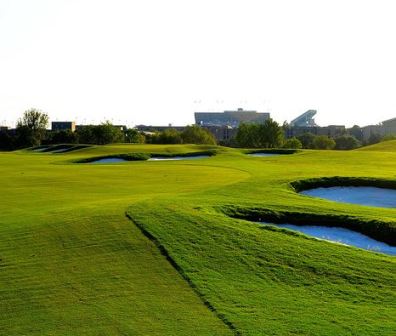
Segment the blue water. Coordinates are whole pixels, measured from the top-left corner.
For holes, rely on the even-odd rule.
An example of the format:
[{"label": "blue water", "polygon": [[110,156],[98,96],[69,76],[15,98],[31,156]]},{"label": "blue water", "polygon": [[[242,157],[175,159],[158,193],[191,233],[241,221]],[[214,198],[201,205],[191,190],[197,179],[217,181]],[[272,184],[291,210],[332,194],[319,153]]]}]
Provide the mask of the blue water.
[{"label": "blue water", "polygon": [[307,235],[315,237],[321,239],[346,245],[353,246],[364,249],[372,251],[379,252],[390,255],[396,255],[396,247],[391,246],[387,244],[376,240],[369,237],[365,235],[345,228],[334,227],[316,226],[301,226],[290,224],[281,224],[275,226],[279,227],[301,232]]},{"label": "blue water", "polygon": [[251,153],[247,155],[250,155],[248,156],[257,157],[265,157],[278,156],[282,154],[268,153]]},{"label": "blue water", "polygon": [[331,187],[327,188],[318,188],[306,190],[301,192],[302,194],[310,196],[317,197],[339,202],[356,204],[370,206],[389,208],[396,208],[396,190],[392,189],[379,188],[375,187]]}]

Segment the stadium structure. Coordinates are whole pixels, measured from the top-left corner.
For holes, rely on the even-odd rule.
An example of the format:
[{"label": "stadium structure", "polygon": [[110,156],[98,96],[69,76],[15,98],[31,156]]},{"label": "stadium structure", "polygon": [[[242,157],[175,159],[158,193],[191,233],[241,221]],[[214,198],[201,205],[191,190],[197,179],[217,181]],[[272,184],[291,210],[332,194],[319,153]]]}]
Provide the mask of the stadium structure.
[{"label": "stadium structure", "polygon": [[307,111],[290,122],[290,126],[293,127],[316,127],[318,126],[313,118],[316,115],[317,111],[315,110],[309,110]]},{"label": "stadium structure", "polygon": [[206,126],[229,127],[236,128],[242,123],[263,123],[270,118],[270,113],[259,112],[246,110],[240,108],[235,111],[213,112],[195,112],[195,118],[196,124],[204,127]]}]

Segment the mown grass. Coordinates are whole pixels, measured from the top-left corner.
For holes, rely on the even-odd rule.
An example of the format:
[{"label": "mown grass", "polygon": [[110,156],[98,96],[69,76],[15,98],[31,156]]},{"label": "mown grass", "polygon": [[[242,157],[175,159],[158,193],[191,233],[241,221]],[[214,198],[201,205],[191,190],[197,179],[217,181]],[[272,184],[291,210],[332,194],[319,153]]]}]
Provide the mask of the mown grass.
[{"label": "mown grass", "polygon": [[[295,154],[260,158],[249,157],[240,150],[209,146],[120,145],[94,146],[63,154],[20,152],[0,154],[1,189],[0,218],[0,334],[9,335],[264,335],[392,335],[396,328],[395,261],[393,257],[312,239],[305,236],[229,217],[226,210],[245,211],[252,210],[311,214],[342,219],[346,216],[368,222],[379,221],[395,227],[396,210],[341,204],[297,194],[290,185],[292,181],[336,176],[373,178],[395,180],[396,154],[389,150],[355,151],[303,151]],[[218,155],[204,160],[171,162],[134,162],[106,165],[73,164],[74,161],[92,157],[137,153],[190,153],[215,150]],[[125,218],[126,210],[132,221]]]}]

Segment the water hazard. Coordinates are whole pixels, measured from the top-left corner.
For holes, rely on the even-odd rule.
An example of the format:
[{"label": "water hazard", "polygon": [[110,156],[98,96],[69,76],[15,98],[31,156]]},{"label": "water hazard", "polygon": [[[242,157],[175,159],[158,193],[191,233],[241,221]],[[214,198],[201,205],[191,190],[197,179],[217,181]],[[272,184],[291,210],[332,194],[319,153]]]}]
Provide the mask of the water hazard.
[{"label": "water hazard", "polygon": [[374,187],[331,187],[327,188],[318,188],[306,190],[301,192],[302,194],[344,203],[349,203],[370,206],[389,208],[396,208],[396,190]]}]

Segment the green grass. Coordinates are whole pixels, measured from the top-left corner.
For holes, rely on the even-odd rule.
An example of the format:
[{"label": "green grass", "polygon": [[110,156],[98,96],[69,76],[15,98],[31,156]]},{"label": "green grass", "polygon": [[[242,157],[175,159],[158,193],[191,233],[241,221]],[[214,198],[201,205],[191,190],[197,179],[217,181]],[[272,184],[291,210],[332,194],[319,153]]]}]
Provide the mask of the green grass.
[{"label": "green grass", "polygon": [[[290,186],[292,181],[336,176],[367,177],[390,180],[396,180],[396,153],[381,144],[372,151],[303,151],[296,154],[263,158],[248,157],[239,150],[209,146],[120,145],[94,146],[62,154],[24,152],[0,153],[1,193],[0,218],[0,335],[330,335],[392,335],[396,329],[395,258],[359,249],[316,240],[305,236],[226,216],[231,210],[250,213],[254,211],[301,213],[342,219],[346,216],[365,222],[379,221],[396,228],[396,210],[335,203],[297,194]],[[72,163],[90,157],[137,153],[184,154],[216,150],[217,156],[202,160],[171,162],[148,162],[142,161],[96,165]]]},{"label": "green grass", "polygon": [[380,143],[372,145],[359,148],[358,150],[363,151],[373,151],[392,152],[396,152],[396,140],[387,140],[389,141],[384,141]]}]

